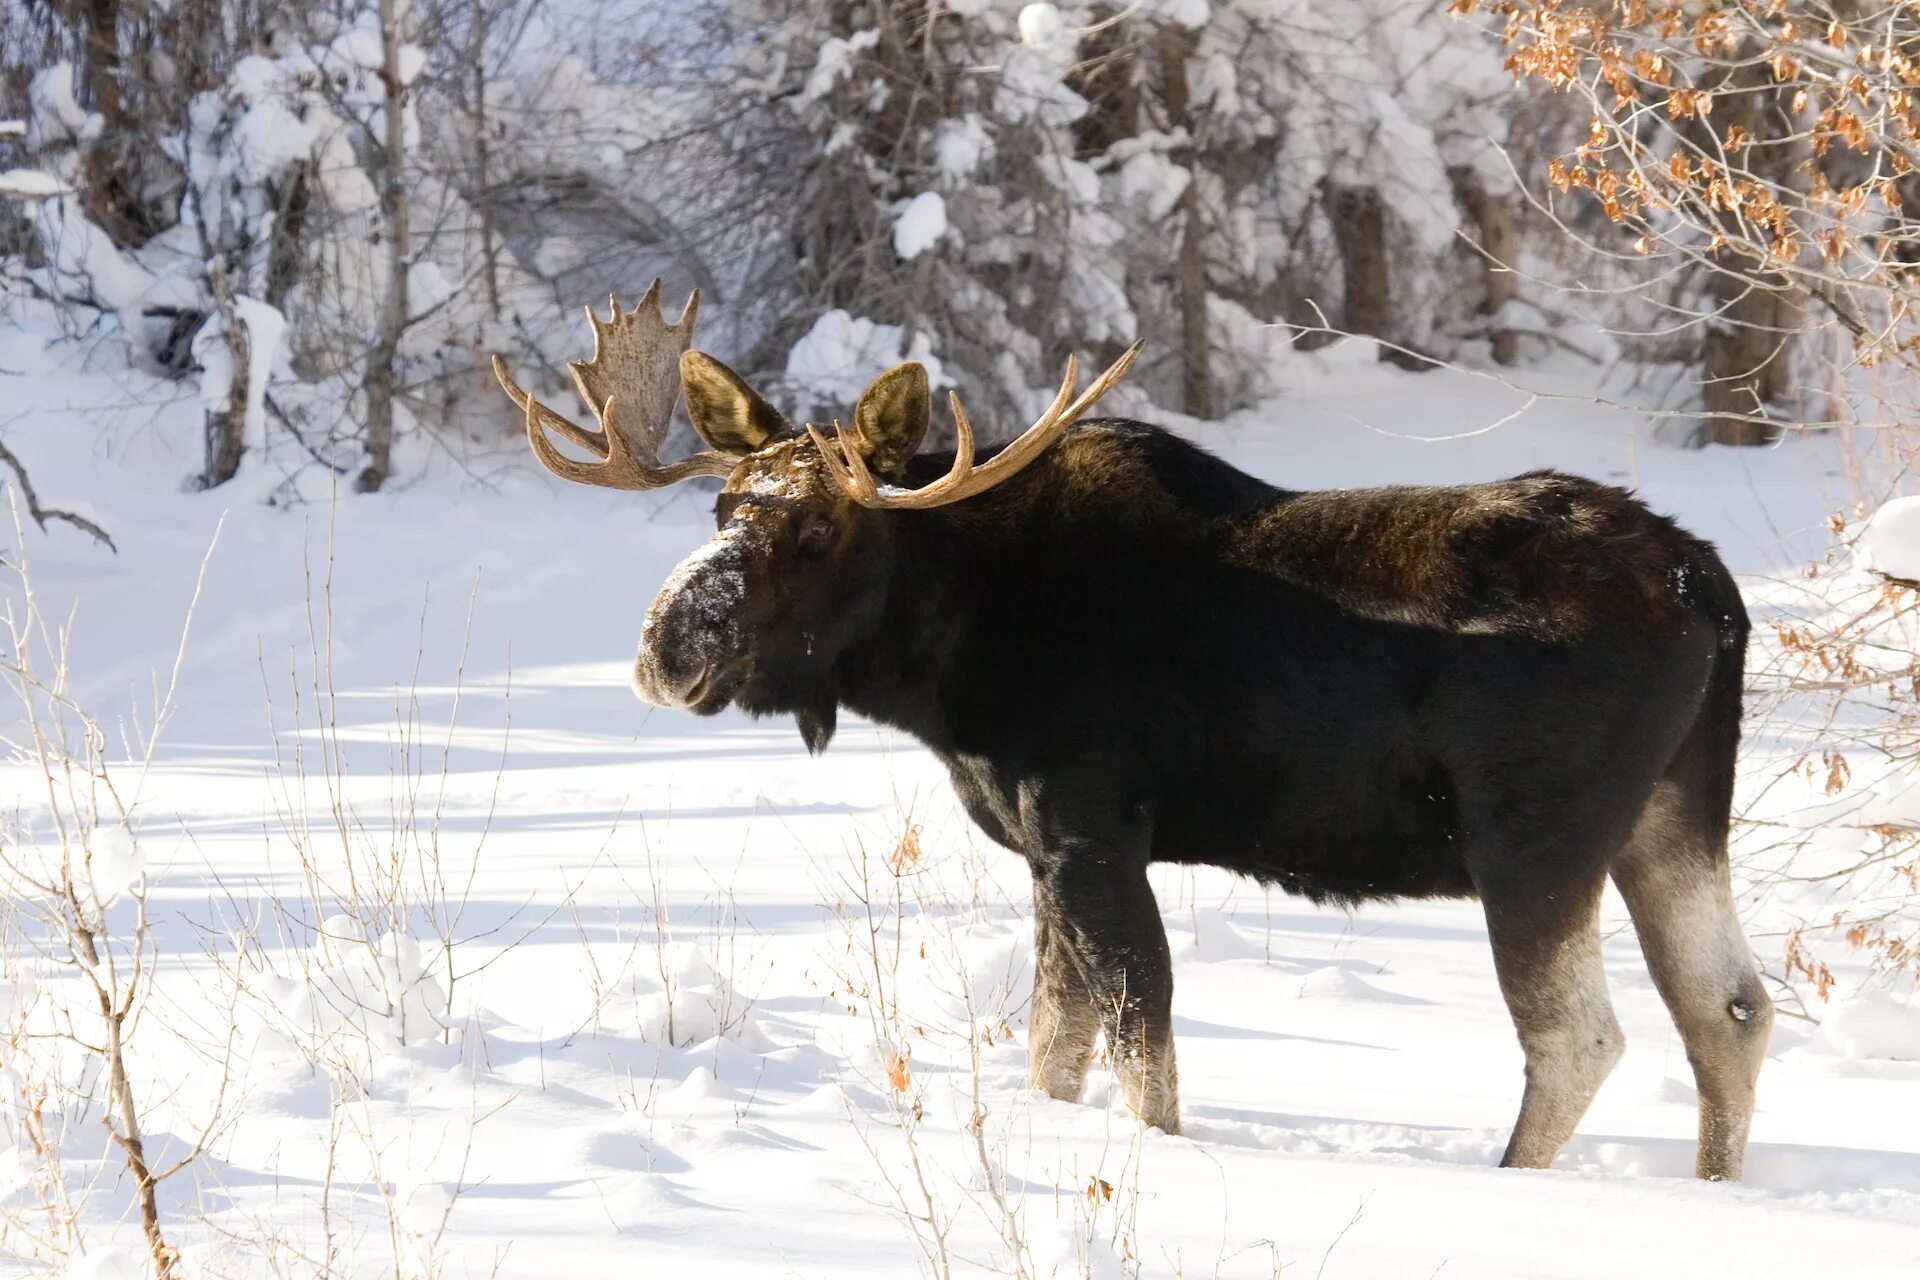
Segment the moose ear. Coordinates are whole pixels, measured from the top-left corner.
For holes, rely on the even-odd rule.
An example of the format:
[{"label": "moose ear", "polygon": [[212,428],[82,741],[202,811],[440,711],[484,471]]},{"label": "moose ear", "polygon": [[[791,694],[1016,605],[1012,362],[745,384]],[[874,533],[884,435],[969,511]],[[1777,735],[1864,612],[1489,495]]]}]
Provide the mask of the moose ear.
[{"label": "moose ear", "polygon": [[726,365],[699,350],[689,350],[680,355],[680,375],[692,426],[709,446],[724,453],[743,456],[755,452],[771,440],[792,430],[786,418]]},{"label": "moose ear", "polygon": [[904,476],[907,463],[917,451],[930,422],[930,395],[928,375],[921,364],[907,361],[879,376],[863,393],[854,412],[854,440],[870,470],[894,481]]}]

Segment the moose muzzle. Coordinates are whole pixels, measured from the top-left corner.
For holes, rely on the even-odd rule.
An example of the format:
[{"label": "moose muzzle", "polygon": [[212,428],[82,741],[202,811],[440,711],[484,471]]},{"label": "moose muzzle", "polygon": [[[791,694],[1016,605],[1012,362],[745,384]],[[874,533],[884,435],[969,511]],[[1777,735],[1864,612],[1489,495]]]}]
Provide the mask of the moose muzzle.
[{"label": "moose muzzle", "polygon": [[752,530],[737,525],[724,530],[681,563],[660,590],[647,614],[633,668],[633,687],[640,699],[655,705],[712,714],[726,706],[744,673],[746,641],[739,615],[746,597],[747,571],[756,540]]}]

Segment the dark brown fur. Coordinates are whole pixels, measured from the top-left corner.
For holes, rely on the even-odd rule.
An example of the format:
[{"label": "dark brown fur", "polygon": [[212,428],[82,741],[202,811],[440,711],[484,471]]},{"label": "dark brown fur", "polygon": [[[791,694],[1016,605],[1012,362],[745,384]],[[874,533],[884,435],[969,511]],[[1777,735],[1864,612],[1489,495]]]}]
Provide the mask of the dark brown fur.
[{"label": "dark brown fur", "polygon": [[1671,627],[1687,605],[1676,580],[1687,562],[1663,526],[1624,490],[1545,471],[1481,485],[1322,492],[1293,495],[1245,522],[1233,542],[1235,562],[1330,594],[1342,607],[1367,616],[1460,632],[1525,635],[1558,645],[1576,643],[1608,625]]}]

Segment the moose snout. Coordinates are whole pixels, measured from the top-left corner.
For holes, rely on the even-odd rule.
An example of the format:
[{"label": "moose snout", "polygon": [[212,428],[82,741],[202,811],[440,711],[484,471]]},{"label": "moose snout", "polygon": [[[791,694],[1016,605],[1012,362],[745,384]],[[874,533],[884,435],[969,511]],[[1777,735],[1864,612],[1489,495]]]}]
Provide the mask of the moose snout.
[{"label": "moose snout", "polygon": [[634,663],[632,685],[641,700],[660,707],[681,708],[694,705],[709,691],[711,674],[717,666],[706,637],[691,629],[670,600],[657,602],[645,622]]},{"label": "moose snout", "polygon": [[735,586],[740,579],[731,557],[722,558],[709,554],[695,556],[664,586],[647,613],[634,663],[632,685],[639,698],[654,705],[709,713],[724,705],[727,687],[740,668],[741,635],[736,616],[739,606]]},{"label": "moose snout", "polygon": [[708,684],[709,665],[703,661],[688,665],[676,665],[660,661],[660,655],[643,643],[635,659],[632,681],[633,690],[642,700],[653,705],[671,708],[685,707],[697,702]]}]

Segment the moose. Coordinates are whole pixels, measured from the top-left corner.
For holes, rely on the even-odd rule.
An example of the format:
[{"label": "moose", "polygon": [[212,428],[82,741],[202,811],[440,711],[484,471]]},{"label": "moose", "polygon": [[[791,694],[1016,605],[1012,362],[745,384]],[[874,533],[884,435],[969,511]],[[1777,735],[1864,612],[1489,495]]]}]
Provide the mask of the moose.
[{"label": "moose", "polygon": [[[1773,1011],[1734,909],[1727,852],[1748,620],[1735,584],[1714,550],[1618,488],[1547,470],[1474,485],[1295,492],[1265,484],[1162,428],[1086,413],[1131,367],[1138,343],[1078,395],[1075,361],[1039,420],[998,451],[980,449],[957,392],[949,395],[956,449],[920,454],[931,416],[929,377],[918,363],[899,364],[870,383],[844,425],[798,427],[724,364],[690,346],[698,292],[669,326],[655,282],[636,309],[593,320],[594,358],[570,369],[600,429],[581,428],[524,391],[494,358],[540,463],[567,481],[645,491],[698,475],[721,479],[714,537],[673,571],[646,613],[632,676],[642,700],[707,717],[734,705],[755,716],[791,714],[811,753],[828,747],[840,708],[913,735],[944,763],[965,810],[986,836],[1023,857],[1032,871],[1036,973],[1029,1025],[1030,1083],[1056,1099],[1077,1100],[1101,1034],[1128,1104],[1145,1124],[1179,1130],[1169,948],[1147,873],[1152,862],[1216,865],[1321,902],[1477,896],[1524,1059],[1524,1093],[1503,1166],[1549,1167],[1624,1049],[1604,976],[1597,910],[1609,876],[1627,904],[1655,983],[1679,1029],[1699,1090],[1698,1176],[1739,1178]],[[664,464],[657,454],[681,394],[706,451]]]}]

